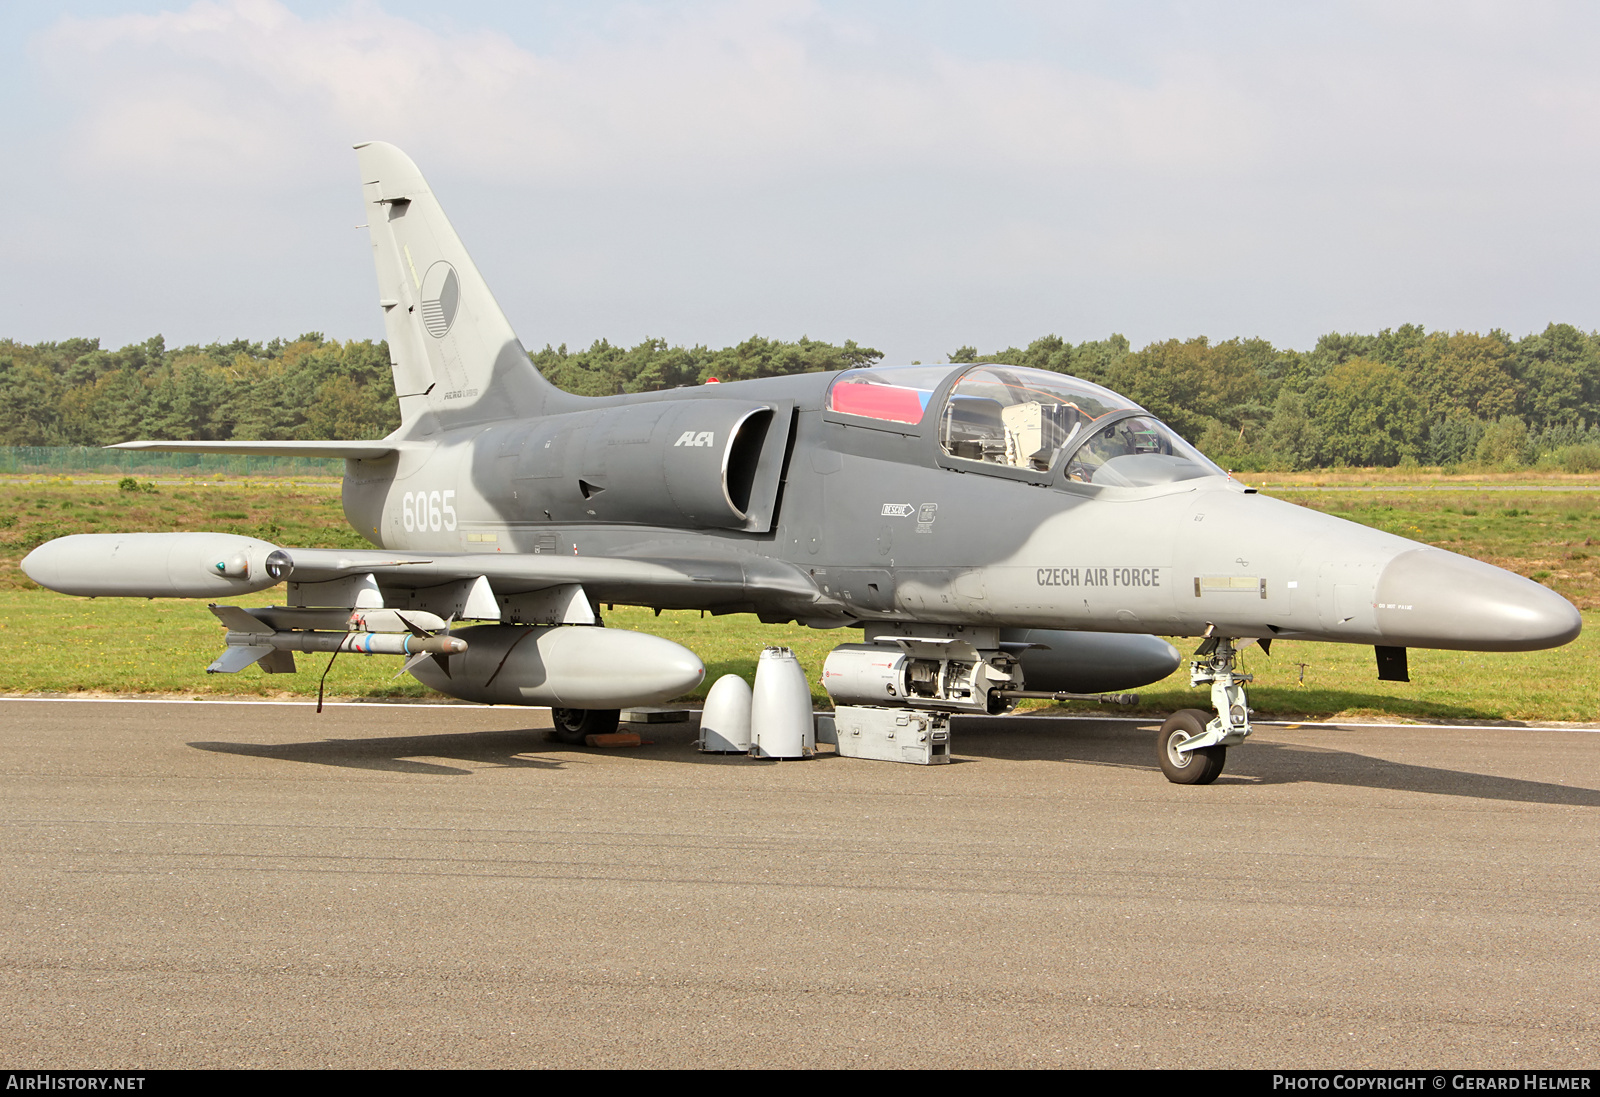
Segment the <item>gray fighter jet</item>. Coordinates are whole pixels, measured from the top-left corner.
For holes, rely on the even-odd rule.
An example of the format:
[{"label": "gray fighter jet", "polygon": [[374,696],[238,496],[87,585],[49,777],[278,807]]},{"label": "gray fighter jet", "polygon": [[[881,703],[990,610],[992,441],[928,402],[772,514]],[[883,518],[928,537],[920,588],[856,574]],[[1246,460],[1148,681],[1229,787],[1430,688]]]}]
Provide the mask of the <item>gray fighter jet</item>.
[{"label": "gray fighter jet", "polygon": [[1405,680],[1407,647],[1519,652],[1565,644],[1582,628],[1577,609],[1547,588],[1487,564],[1264,497],[1234,480],[1152,415],[1117,393],[1068,376],[999,364],[879,367],[590,399],[563,393],[538,374],[415,164],[395,146],[371,142],[357,148],[402,425],[383,441],[125,442],[126,449],[343,457],[343,509],[374,551],[287,549],[243,536],[197,533],[70,536],[37,548],[22,565],[39,584],[70,595],[221,598],[288,583],[288,605],[266,609],[213,608],[229,632],[213,671],[292,671],[294,650],[409,654],[408,670],[432,688],[469,701],[553,706],[559,734],[573,740],[614,727],[619,708],[671,699],[699,685],[704,669],[695,655],[661,638],[602,627],[601,608],[616,604],[758,615],[763,622],[861,630],[827,657],[822,684],[855,728],[945,727],[952,712],[1005,713],[1022,697],[1097,694],[1160,680],[1179,666],[1178,651],[1155,634],[1202,637],[1190,681],[1210,687],[1214,713],[1184,709],[1165,722],[1156,745],[1161,768],[1176,783],[1209,783],[1251,727],[1238,651],[1282,637],[1374,645],[1380,678]]}]

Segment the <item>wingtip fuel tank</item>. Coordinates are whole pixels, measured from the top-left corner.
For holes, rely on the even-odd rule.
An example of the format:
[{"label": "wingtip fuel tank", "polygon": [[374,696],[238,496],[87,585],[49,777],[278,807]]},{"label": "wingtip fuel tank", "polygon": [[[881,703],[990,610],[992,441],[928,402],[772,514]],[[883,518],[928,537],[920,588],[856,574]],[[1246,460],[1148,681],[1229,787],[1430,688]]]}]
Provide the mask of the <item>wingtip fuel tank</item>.
[{"label": "wingtip fuel tank", "polygon": [[24,572],[37,584],[60,593],[83,596],[209,598],[234,596],[268,589],[288,579],[294,569],[291,556],[277,546],[254,538],[220,533],[183,532],[169,533],[79,534],[58,538],[36,548],[21,563]]}]

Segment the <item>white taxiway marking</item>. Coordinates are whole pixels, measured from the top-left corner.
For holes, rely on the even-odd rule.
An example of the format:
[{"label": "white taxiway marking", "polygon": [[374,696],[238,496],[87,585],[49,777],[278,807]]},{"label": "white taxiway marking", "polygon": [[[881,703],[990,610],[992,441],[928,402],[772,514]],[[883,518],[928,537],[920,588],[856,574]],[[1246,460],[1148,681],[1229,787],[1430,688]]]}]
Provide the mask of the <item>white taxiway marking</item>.
[{"label": "white taxiway marking", "polygon": [[[148,698],[90,697],[0,697],[0,701],[71,703],[165,704],[184,705],[266,705],[315,707],[316,701],[266,700],[249,700]],[[452,702],[438,703],[348,702],[326,701],[322,707],[403,708],[446,707],[485,708],[494,706]],[[514,706],[518,708],[540,709],[548,706]]]},{"label": "white taxiway marking", "polygon": [[[1274,721],[1256,721],[1256,726],[1291,729],[1308,728],[1362,729],[1367,728],[1427,728],[1439,730],[1458,729],[1516,732],[1534,731],[1600,733],[1600,726],[1564,726],[1451,724],[1352,721],[1347,723]],[[316,706],[314,701],[197,699],[61,697],[0,697],[0,701],[60,703],[110,703],[133,704]],[[549,706],[496,706],[471,703],[406,703],[357,701],[353,702],[325,702],[323,707],[402,708],[434,707],[545,709]],[[1154,723],[1155,717],[1130,717],[1072,715],[1051,717],[1044,719],[1106,722]],[[690,709],[695,714],[702,710]]]}]

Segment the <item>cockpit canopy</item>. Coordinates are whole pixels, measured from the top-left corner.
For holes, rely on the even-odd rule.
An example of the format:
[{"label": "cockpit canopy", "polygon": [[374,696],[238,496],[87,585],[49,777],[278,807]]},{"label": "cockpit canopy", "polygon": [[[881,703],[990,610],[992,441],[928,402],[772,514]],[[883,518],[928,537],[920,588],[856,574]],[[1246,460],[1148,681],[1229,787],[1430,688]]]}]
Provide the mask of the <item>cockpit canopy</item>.
[{"label": "cockpit canopy", "polygon": [[916,424],[921,422],[934,392],[952,371],[949,365],[862,368],[846,371],[836,377],[828,393],[828,410],[893,423]]},{"label": "cockpit canopy", "polygon": [[[982,363],[962,373],[938,413],[938,441],[948,457],[1043,473],[1062,467],[1067,480],[1105,486],[1136,487],[1225,474],[1172,430],[1120,394],[1082,380],[1037,369]],[[950,366],[855,369],[839,375],[829,390],[828,410],[890,422],[913,424],[924,421],[934,392],[949,375]]]}]

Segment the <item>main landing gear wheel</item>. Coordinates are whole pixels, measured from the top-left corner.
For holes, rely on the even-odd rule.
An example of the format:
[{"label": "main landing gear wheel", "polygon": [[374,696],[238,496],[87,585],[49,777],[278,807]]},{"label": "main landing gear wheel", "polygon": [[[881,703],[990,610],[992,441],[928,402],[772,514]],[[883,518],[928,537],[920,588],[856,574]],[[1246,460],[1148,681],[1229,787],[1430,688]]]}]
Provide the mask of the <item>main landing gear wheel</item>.
[{"label": "main landing gear wheel", "polygon": [[559,742],[570,745],[584,745],[587,736],[615,732],[619,725],[620,710],[593,710],[554,708],[552,712],[553,726],[552,737]]},{"label": "main landing gear wheel", "polygon": [[1180,784],[1200,785],[1212,783],[1223,771],[1227,747],[1215,746],[1184,752],[1177,749],[1179,745],[1204,731],[1210,718],[1210,713],[1195,709],[1185,709],[1175,713],[1166,720],[1159,731],[1156,744],[1160,767],[1169,781]]}]

